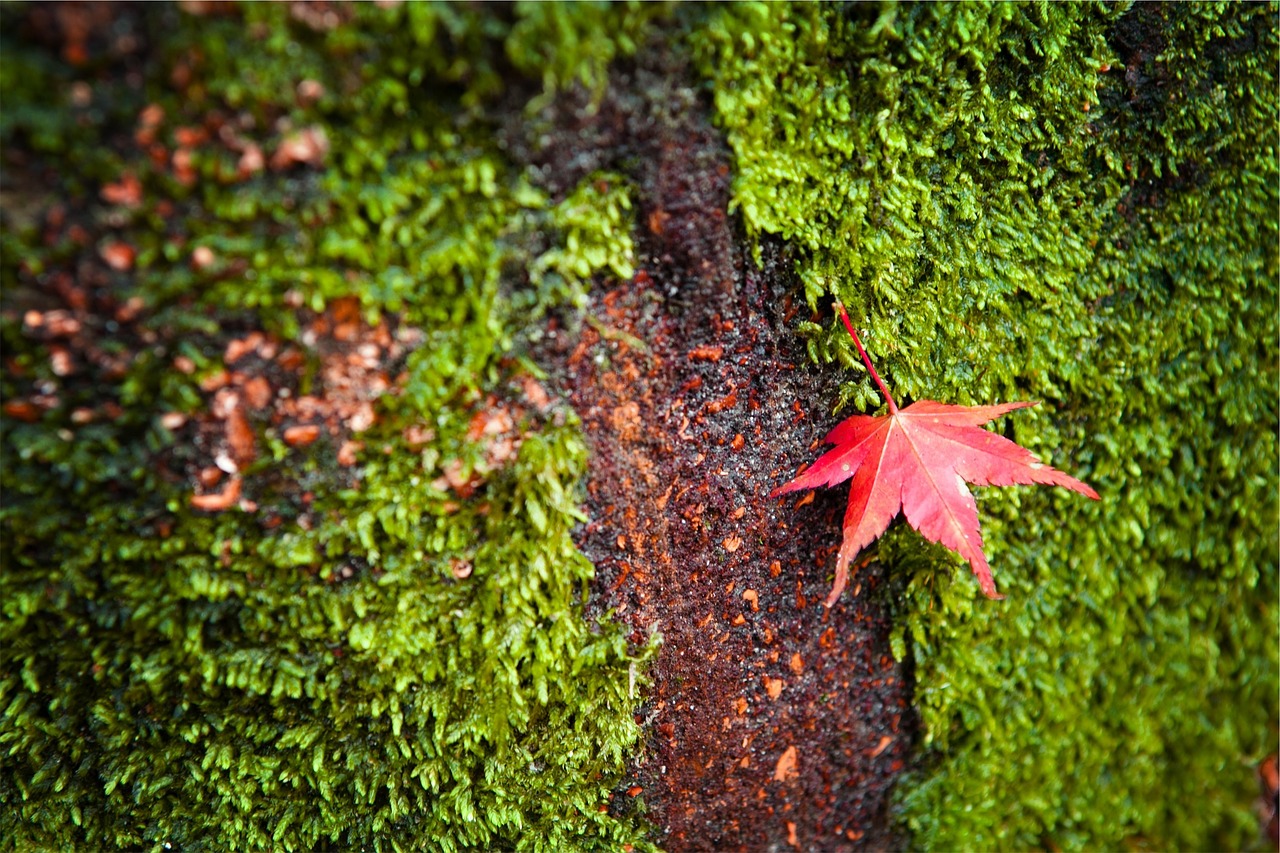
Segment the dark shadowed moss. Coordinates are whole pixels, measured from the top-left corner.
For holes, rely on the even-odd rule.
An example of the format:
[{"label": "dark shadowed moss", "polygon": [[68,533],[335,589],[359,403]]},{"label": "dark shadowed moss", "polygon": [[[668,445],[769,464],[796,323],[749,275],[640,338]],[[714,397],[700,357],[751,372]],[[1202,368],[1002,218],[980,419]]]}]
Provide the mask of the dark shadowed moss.
[{"label": "dark shadowed moss", "polygon": [[[0,637],[0,834],[21,849],[181,846],[190,849],[589,848],[643,843],[639,821],[612,817],[604,806],[640,731],[631,718],[645,649],[631,648],[618,625],[582,616],[582,596],[593,569],[571,542],[586,454],[572,411],[516,406],[518,450],[497,455],[477,422],[522,368],[516,342],[539,311],[579,301],[590,276],[631,274],[629,187],[614,176],[596,174],[558,201],[504,159],[485,111],[503,97],[512,109],[575,82],[599,87],[609,58],[626,53],[657,8],[595,5],[494,8],[417,4],[339,8],[250,4],[225,16],[192,17],[173,8],[122,11],[108,32],[152,44],[149,53],[115,56],[120,41],[89,45],[90,61],[77,69],[24,42],[26,7],[5,7],[3,143],[25,153],[6,164],[4,359],[3,512],[3,625]],[[294,448],[275,424],[253,421],[259,457],[241,472],[247,502],[210,514],[189,505],[206,434],[174,424],[200,423],[231,337],[259,329],[305,353],[287,391],[320,394],[325,381],[313,352],[315,313],[354,295],[367,323],[417,331],[413,348],[350,470],[334,464],[334,439]],[[27,319],[70,311],[94,366],[120,355],[120,371],[51,367],[51,348]],[[54,201],[98,243],[46,238],[42,206]],[[131,273],[104,269],[97,252],[115,237],[138,249]],[[131,173],[142,183],[140,204],[99,200],[99,187]]]},{"label": "dark shadowed moss", "polygon": [[[879,555],[912,575],[898,652],[914,655],[928,749],[926,773],[900,787],[902,815],[921,847],[944,849],[1067,847],[1239,848],[1256,840],[1254,767],[1275,745],[1277,673],[1277,31],[1274,5],[1081,6],[1064,4],[744,5],[719,8],[695,41],[737,163],[733,201],[751,232],[781,234],[806,252],[800,267],[812,305],[836,295],[868,333],[870,350],[900,396],[971,404],[1030,398],[1046,402],[1004,426],[1020,443],[1093,484],[1104,497],[1097,505],[1048,490],[991,490],[979,495],[988,554],[1006,602],[985,601],[958,560],[899,528],[881,540]],[[804,323],[814,359],[860,369],[842,328]],[[847,383],[844,403],[864,411],[882,404],[868,380]]]}]

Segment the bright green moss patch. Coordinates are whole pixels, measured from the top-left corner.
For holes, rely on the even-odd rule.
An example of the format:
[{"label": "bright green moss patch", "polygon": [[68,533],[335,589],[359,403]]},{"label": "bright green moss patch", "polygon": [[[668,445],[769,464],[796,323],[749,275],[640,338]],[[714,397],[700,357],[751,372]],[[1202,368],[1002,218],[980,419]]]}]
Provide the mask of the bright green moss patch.
[{"label": "bright green moss patch", "polygon": [[[1274,6],[868,5],[848,6],[741,5],[715,10],[694,42],[736,161],[734,203],[752,232],[782,235],[804,251],[800,269],[812,304],[836,295],[867,333],[873,357],[903,396],[970,404],[1038,398],[1047,405],[1010,419],[1018,442],[1093,484],[1104,497],[1098,506],[1043,490],[992,490],[979,495],[987,550],[1005,603],[986,602],[960,563],[906,530],[894,530],[879,546],[880,557],[912,575],[899,650],[914,655],[926,740],[925,771],[900,787],[902,816],[919,846],[943,849],[1069,847],[1239,848],[1256,840],[1254,766],[1275,744],[1277,675],[1277,255],[1276,35]],[[814,358],[860,369],[838,323],[804,324]],[[881,402],[867,378],[847,385],[844,403],[866,411]]]},{"label": "bright green moss patch", "polygon": [[[564,849],[642,844],[640,822],[608,813],[606,800],[640,734],[631,717],[643,658],[613,622],[586,620],[581,607],[592,569],[570,540],[587,453],[571,411],[514,402],[533,368],[518,357],[529,317],[580,300],[590,276],[631,274],[630,188],[614,175],[594,175],[563,200],[553,199],[502,157],[487,113],[509,82],[540,98],[544,85],[599,84],[609,57],[627,53],[653,11],[627,6],[517,7],[490,14],[459,5],[351,6],[310,21],[284,5],[249,5],[233,16],[194,18],[163,8],[132,19],[160,44],[143,87],[126,92],[122,142],[102,155],[95,134],[61,136],[34,78],[61,92],[78,74],[36,50],[4,51],[5,144],[26,146],[67,182],[56,188],[96,242],[43,241],[39,227],[5,232],[4,396],[18,406],[3,419],[3,626],[0,638],[0,833],[21,848],[180,846],[185,849]],[[354,295],[366,323],[408,330],[417,344],[391,381],[351,465],[329,430],[310,446],[287,439],[286,424],[250,419],[258,455],[242,466],[243,499],[216,513],[193,510],[191,470],[212,463],[211,390],[229,366],[228,341],[258,329],[302,356],[270,381],[294,396],[332,394],[332,380],[314,347],[318,312]],[[80,316],[94,368],[64,372],[24,311]],[[109,321],[56,303],[56,276],[115,312]],[[114,238],[138,250],[132,271],[104,272],[96,252]],[[97,186],[131,173],[140,180],[140,203],[107,203]],[[503,447],[480,426],[500,410]],[[80,186],[86,156],[95,164],[91,186]]]}]

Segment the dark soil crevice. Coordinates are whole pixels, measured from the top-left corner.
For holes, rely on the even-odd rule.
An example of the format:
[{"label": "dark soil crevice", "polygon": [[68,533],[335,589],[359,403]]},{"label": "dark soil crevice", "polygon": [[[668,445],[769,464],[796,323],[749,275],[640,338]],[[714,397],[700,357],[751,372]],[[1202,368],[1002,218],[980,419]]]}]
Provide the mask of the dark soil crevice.
[{"label": "dark soil crevice", "polygon": [[[578,110],[526,156],[568,186],[598,168],[623,168],[639,185],[638,270],[632,281],[596,288],[579,331],[553,321],[539,357],[580,415],[593,452],[587,506],[591,521],[580,529],[577,542],[598,569],[590,608],[610,611],[633,626],[638,643],[654,631],[664,638],[642,719],[649,731],[648,748],[634,769],[635,785],[615,798],[615,808],[627,808],[626,796],[642,794],[662,846],[673,850],[854,849],[902,846],[889,821],[888,796],[916,741],[911,674],[890,652],[890,582],[879,564],[864,565],[830,614],[820,604],[830,588],[846,494],[840,489],[781,500],[768,495],[813,456],[835,420],[829,414],[839,377],[809,368],[792,326],[807,311],[784,248],[766,243],[759,269],[727,212],[730,182],[727,151],[678,67],[662,67],[662,52],[651,52],[638,68],[623,71],[598,111]],[[605,144],[605,150],[583,152],[583,141]]]}]

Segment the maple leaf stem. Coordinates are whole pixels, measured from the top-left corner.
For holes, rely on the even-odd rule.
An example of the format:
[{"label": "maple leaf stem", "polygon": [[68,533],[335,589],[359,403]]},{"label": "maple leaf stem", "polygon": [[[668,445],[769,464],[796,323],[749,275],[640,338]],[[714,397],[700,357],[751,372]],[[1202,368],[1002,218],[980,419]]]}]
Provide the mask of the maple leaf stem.
[{"label": "maple leaf stem", "polygon": [[887,402],[890,414],[895,415],[899,412],[896,404],[868,356],[859,337],[852,324],[843,305],[837,301],[836,306],[845,326],[852,338],[863,360]]}]

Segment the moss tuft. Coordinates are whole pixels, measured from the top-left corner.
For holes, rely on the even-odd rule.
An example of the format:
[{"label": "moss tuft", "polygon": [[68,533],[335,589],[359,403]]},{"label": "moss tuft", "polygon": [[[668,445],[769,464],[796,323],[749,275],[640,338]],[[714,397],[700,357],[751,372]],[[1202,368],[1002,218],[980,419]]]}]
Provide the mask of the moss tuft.
[{"label": "moss tuft", "polygon": [[[3,624],[0,628],[0,833],[22,848],[179,846],[194,849],[564,849],[644,844],[639,820],[611,816],[605,805],[640,732],[631,716],[649,647],[633,648],[618,624],[585,619],[581,606],[592,567],[572,544],[586,450],[572,412],[519,392],[532,381],[515,343],[537,312],[579,301],[591,275],[630,275],[630,188],[612,175],[594,175],[559,204],[501,155],[489,115],[512,65],[532,73],[544,52],[557,58],[541,79],[519,82],[524,98],[542,97],[542,85],[600,84],[608,57],[627,53],[651,12],[639,7],[520,5],[493,15],[464,6],[421,4],[329,10],[251,4],[225,18],[152,7],[131,20],[158,39],[143,93],[132,89],[125,144],[105,149],[92,133],[62,138],[63,111],[42,109],[43,85],[64,94],[76,73],[38,50],[4,51],[5,138],[57,172],[71,216],[137,248],[129,274],[101,273],[93,246],[43,241],[37,227],[5,235],[4,399],[23,403],[3,418]],[[373,424],[343,446],[328,432],[307,446],[274,420],[249,420],[259,458],[242,466],[243,499],[216,513],[191,507],[192,472],[220,433],[199,430],[226,379],[232,344],[252,338],[298,354],[288,374],[262,374],[312,407],[335,387],[316,336],[338,335],[338,324],[418,344],[391,372]],[[70,374],[50,367],[53,348],[23,317],[54,308],[50,275],[117,313],[106,325],[73,305],[94,364],[119,353],[121,370]],[[109,204],[99,186],[130,172],[142,185],[139,203]],[[106,165],[80,173],[83,156]]]},{"label": "moss tuft", "polygon": [[[900,395],[969,404],[1031,398],[1048,404],[1012,422],[1018,442],[1093,484],[1104,497],[1098,507],[1046,491],[1002,491],[980,495],[988,553],[1007,602],[974,601],[977,587],[954,559],[905,532],[890,533],[879,555],[912,575],[898,648],[914,655],[927,742],[926,770],[901,788],[902,818],[926,848],[1108,847],[1131,842],[1161,847],[1238,848],[1256,838],[1253,767],[1274,744],[1277,679],[1277,191],[1275,6],[974,4],[736,5],[715,10],[694,42],[736,161],[734,203],[752,234],[780,234],[801,249],[799,267],[810,303],[837,296],[869,334],[868,347]],[[802,325],[815,360],[861,369],[837,322]],[[846,385],[845,402],[865,411],[882,404],[866,378]]]}]

